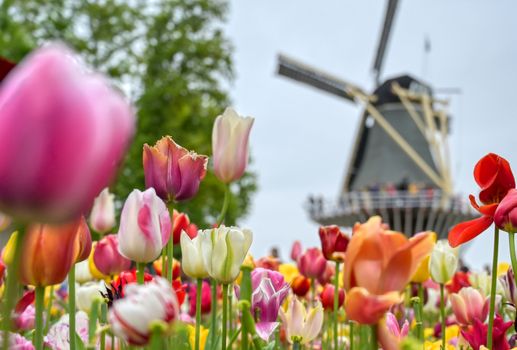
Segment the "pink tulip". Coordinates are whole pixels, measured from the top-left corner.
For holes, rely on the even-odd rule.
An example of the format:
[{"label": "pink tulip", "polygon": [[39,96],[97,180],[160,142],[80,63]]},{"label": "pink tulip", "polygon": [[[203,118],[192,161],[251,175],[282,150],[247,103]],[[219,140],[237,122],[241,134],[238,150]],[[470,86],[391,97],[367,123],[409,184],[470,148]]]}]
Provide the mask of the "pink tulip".
[{"label": "pink tulip", "polygon": [[478,290],[471,287],[462,288],[458,293],[450,294],[450,299],[453,312],[459,324],[465,326],[472,325],[475,319],[484,322],[488,314],[489,308],[489,299],[482,296],[482,295]]},{"label": "pink tulip", "polygon": [[297,262],[298,260],[298,259],[302,253],[302,245],[300,241],[299,240],[295,240],[292,245],[290,256],[293,261]]},{"label": "pink tulip", "polygon": [[203,155],[199,155],[180,146],[169,136],[165,136],[152,147],[145,143],[143,149],[143,162],[146,187],[151,187],[155,188],[157,194],[165,201],[174,200],[186,200],[192,198],[197,194],[201,180],[205,177],[208,157]]},{"label": "pink tulip", "polygon": [[510,189],[505,196],[498,206],[495,212],[494,217],[494,221],[497,227],[507,232],[511,232],[515,233],[517,230],[517,189]]},{"label": "pink tulip", "polygon": [[113,177],[134,133],[134,115],[131,107],[103,76],[89,72],[71,50],[61,45],[55,44],[38,49],[13,69],[3,82],[0,92],[0,204],[8,213],[33,221],[62,221],[75,218],[89,210],[95,197]]},{"label": "pink tulip", "polygon": [[162,249],[166,244],[170,237],[172,224],[169,213],[165,204],[156,194],[154,188],[150,188],[143,192],[135,189],[128,197],[121,212],[120,224],[118,236],[119,246],[119,252],[126,257],[137,262],[150,262],[156,259],[160,254]]},{"label": "pink tulip", "polygon": [[216,118],[213,129],[212,136],[212,143],[214,166],[214,170],[215,174],[219,180],[225,183],[229,183],[238,179],[244,174],[248,160],[248,142],[249,136],[254,119],[250,117],[241,117],[231,108],[227,108],[224,113]]},{"label": "pink tulip", "polygon": [[316,248],[309,248],[304,254],[299,257],[298,262],[298,268],[301,274],[309,278],[313,279],[317,279],[323,277],[327,267],[327,261],[323,255],[320,249]]},{"label": "pink tulip", "polygon": [[112,276],[118,274],[123,271],[131,269],[131,261],[120,254],[118,250],[118,236],[115,234],[111,234],[102,238],[95,247],[93,258],[94,264],[101,273],[108,276]]}]

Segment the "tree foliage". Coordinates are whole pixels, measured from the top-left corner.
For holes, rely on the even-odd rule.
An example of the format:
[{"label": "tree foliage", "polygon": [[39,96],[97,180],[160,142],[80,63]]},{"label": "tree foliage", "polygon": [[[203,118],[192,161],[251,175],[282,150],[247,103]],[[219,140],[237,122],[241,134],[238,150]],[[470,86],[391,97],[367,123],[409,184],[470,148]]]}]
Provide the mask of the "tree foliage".
[{"label": "tree foliage", "polygon": [[[127,94],[137,108],[138,122],[137,134],[113,189],[122,200],[134,188],[143,188],[142,147],[144,143],[153,144],[163,135],[171,135],[179,144],[200,154],[211,155],[211,131],[214,119],[230,103],[226,89],[233,78],[231,54],[232,49],[221,27],[227,10],[227,2],[219,0],[26,0],[22,1],[4,0],[0,6],[0,55],[19,62],[33,48],[51,40],[62,40],[82,54],[85,60],[97,69],[112,77],[115,84]],[[192,220],[202,226],[211,225],[221,208],[224,188],[210,171],[202,183],[198,197],[187,203],[176,203],[175,208],[188,212]],[[234,185],[226,222],[232,224],[240,217],[246,214],[250,206],[250,198],[256,188],[254,174],[248,173]]]}]

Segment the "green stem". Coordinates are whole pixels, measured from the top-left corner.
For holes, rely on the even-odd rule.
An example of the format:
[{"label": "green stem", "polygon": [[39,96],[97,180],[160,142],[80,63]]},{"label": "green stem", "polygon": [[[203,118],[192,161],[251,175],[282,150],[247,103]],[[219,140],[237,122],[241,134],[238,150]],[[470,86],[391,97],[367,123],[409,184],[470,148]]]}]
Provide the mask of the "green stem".
[{"label": "green stem", "polygon": [[9,350],[9,332],[11,328],[11,321],[12,323],[11,315],[17,296],[17,280],[18,266],[21,260],[23,241],[25,233],[25,227],[21,224],[17,229],[17,235],[14,250],[14,255],[13,260],[8,267],[7,271],[6,284],[4,292],[5,298],[2,307],[2,328],[4,332],[3,337],[3,350]]},{"label": "green stem", "polygon": [[227,349],[231,349],[234,342],[237,340],[238,336],[241,332],[242,331],[242,327],[241,327],[237,329],[237,330],[233,335],[230,340],[228,344]]},{"label": "green stem", "polygon": [[68,297],[69,307],[69,334],[70,350],[75,350],[76,348],[76,304],[75,281],[75,263],[70,270],[68,277],[68,283],[69,293]]},{"label": "green stem", "polygon": [[[252,293],[251,288],[252,288],[251,283],[251,268],[246,266],[241,267],[242,275],[240,290],[240,299],[248,302],[251,306],[251,297]],[[241,345],[241,350],[248,350],[249,344],[248,334],[252,331],[248,329],[248,324],[245,322],[241,322],[242,326]],[[277,346],[278,344],[274,345]],[[275,333],[278,334],[278,332]]]},{"label": "green stem", "polygon": [[[499,229],[495,225],[494,240],[493,256],[492,267],[492,274],[490,296],[490,304],[489,319],[487,337],[487,348],[492,350],[492,340],[495,309],[496,286],[497,280],[497,272],[498,256],[499,234]],[[513,265],[513,259],[512,262]]]},{"label": "green stem", "polygon": [[[421,300],[419,297],[415,297],[411,299],[413,307],[415,318],[415,335],[418,340],[423,341],[423,329],[421,307]],[[419,283],[419,287],[420,289],[420,285]]]},{"label": "green stem", "polygon": [[378,350],[377,330],[377,325],[375,324],[370,326],[371,332],[371,343],[370,341],[371,349],[374,350]]},{"label": "green stem", "polygon": [[[107,323],[107,306],[106,302],[103,302],[101,305],[101,322],[105,324]],[[105,350],[106,338],[106,333],[107,332],[103,331],[100,336],[100,350]]]},{"label": "green stem", "polygon": [[216,226],[218,227],[223,223],[228,209],[230,196],[230,188],[229,184],[225,184],[225,189],[223,205],[221,212],[218,218],[217,217]]},{"label": "green stem", "polygon": [[43,350],[43,317],[44,305],[45,287],[37,286],[35,291],[36,295],[35,306],[35,333],[33,341],[36,350]]},{"label": "green stem", "polygon": [[232,288],[233,288],[232,284],[229,284],[228,297],[228,306],[227,310],[228,316],[228,334],[232,335],[233,329],[233,292]]},{"label": "green stem", "polygon": [[509,239],[510,253],[512,269],[514,274],[514,277],[517,273],[517,259],[515,251],[515,234],[514,232],[510,232],[509,235]]},{"label": "green stem", "polygon": [[440,305],[441,325],[441,335],[442,349],[446,349],[446,326],[445,305],[444,285],[442,282],[440,285]]},{"label": "green stem", "polygon": [[216,339],[216,333],[217,311],[217,285],[216,281],[212,279],[211,282],[211,313],[210,334],[209,332],[210,338],[210,343],[212,347],[213,348],[214,348]]},{"label": "green stem", "polygon": [[337,260],[335,264],[334,288],[334,303],[333,307],[334,307],[333,311],[334,323],[333,322],[334,329],[333,333],[334,339],[334,349],[337,350],[338,348],[338,314],[339,292],[339,274],[340,264]]},{"label": "green stem", "polygon": [[301,349],[301,345],[299,341],[297,340],[296,339],[293,343],[293,350],[299,350]]},{"label": "green stem", "polygon": [[202,288],[203,280],[200,278],[197,279],[196,300],[196,314],[195,335],[195,350],[199,350],[200,346],[200,337],[201,315],[201,300]]},{"label": "green stem", "polygon": [[144,279],[145,265],[146,265],[145,263],[137,262],[137,280],[138,284],[144,284]]},{"label": "green stem", "polygon": [[352,350],[354,350],[354,334],[355,330],[354,323],[353,321],[349,321],[349,331],[350,345],[349,349]]},{"label": "green stem", "polygon": [[92,303],[91,308],[89,320],[88,335],[88,343],[90,348],[94,349],[95,347],[95,334],[97,326],[97,321],[100,301],[99,298],[95,298]]},{"label": "green stem", "polygon": [[[167,271],[167,278],[169,282],[172,282],[173,278],[173,270],[174,250],[174,238],[172,233],[168,243],[167,244],[167,265],[166,263]],[[164,268],[166,267],[162,267],[162,269]]]},{"label": "green stem", "polygon": [[51,323],[51,313],[53,304],[54,294],[54,287],[53,285],[48,288],[50,288],[49,297],[46,313],[47,317],[44,328],[44,334],[47,334],[49,330]]},{"label": "green stem", "polygon": [[423,343],[424,339],[424,333],[423,314],[423,309],[425,300],[424,295],[424,288],[422,283],[418,283],[418,296],[420,300],[419,307],[419,311],[421,319],[421,325],[420,332],[418,336]]},{"label": "green stem", "polygon": [[314,304],[316,300],[316,283],[314,278],[311,278],[310,283],[311,281],[311,300],[310,305],[314,305]]},{"label": "green stem", "polygon": [[227,323],[228,299],[228,284],[223,284],[222,289],[223,287],[223,298],[222,303],[223,301],[222,310],[222,325],[221,348],[222,350],[226,350],[227,327]]}]

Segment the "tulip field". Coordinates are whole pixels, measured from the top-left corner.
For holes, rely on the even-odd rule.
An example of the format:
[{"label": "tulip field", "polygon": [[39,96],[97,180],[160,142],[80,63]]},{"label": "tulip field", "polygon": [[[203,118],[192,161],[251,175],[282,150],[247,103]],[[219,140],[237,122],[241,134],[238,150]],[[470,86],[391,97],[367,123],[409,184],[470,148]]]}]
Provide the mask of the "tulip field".
[{"label": "tulip field", "polygon": [[[248,164],[248,142],[255,119],[241,116],[230,107],[216,117],[212,132],[212,155],[201,155],[178,144],[171,136],[165,135],[153,144],[140,145],[145,181],[125,198],[116,198],[109,189],[135,132],[135,109],[106,77],[86,66],[77,54],[62,44],[50,44],[35,50],[0,81],[0,189],[1,227],[10,238],[0,254],[1,314],[0,347],[4,349],[153,349],[219,350],[247,349],[387,349],[510,349],[517,346],[517,289],[514,272],[517,267],[514,238],[517,225],[517,192],[510,164],[497,154],[487,154],[473,166],[474,179],[479,186],[470,197],[471,206],[479,213],[478,218],[455,225],[443,241],[433,231],[417,232],[410,236],[393,230],[377,215],[346,229],[333,225],[319,227],[320,247],[305,247],[298,240],[292,243],[289,262],[274,256],[252,256],[253,228],[225,226],[231,184],[242,177]],[[199,227],[175,204],[195,198],[207,172],[211,172],[227,188],[224,198],[217,199],[222,211],[209,227]],[[472,271],[460,263],[459,248],[479,235],[494,235],[493,262],[488,271]],[[509,239],[511,262],[498,260],[500,239]]]}]

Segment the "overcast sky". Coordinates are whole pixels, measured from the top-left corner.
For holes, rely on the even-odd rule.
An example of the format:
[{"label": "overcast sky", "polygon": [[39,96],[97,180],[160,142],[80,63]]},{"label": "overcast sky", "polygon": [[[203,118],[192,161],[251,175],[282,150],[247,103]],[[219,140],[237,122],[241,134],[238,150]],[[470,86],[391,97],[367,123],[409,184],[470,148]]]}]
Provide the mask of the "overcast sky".
[{"label": "overcast sky", "polygon": [[[287,258],[292,240],[300,239],[305,246],[318,246],[317,225],[310,221],[302,206],[310,193],[336,198],[342,183],[361,109],[356,105],[276,75],[276,55],[281,52],[355,83],[370,91],[373,86],[371,67],[384,14],[385,1],[377,0],[347,1],[273,0],[254,1],[232,0],[227,31],[235,47],[234,57],[237,78],[232,88],[232,96],[239,113],[256,117],[251,137],[252,167],[259,175],[259,189],[254,199],[252,211],[242,224],[254,230],[253,253],[258,256],[265,254],[273,244],[280,246],[282,255]],[[463,94],[451,97],[452,133],[450,137],[453,177],[456,191],[465,194],[478,192],[472,177],[473,166],[480,157],[489,152],[496,152],[508,159],[517,171],[517,111],[515,106],[517,77],[517,1],[435,0],[401,0],[385,58],[384,78],[406,72],[430,82],[434,88],[460,88]],[[492,230],[488,230],[466,250],[467,262],[479,267],[491,260]],[[427,34],[431,41],[431,52],[424,64],[424,39]],[[502,235],[501,258],[508,260],[507,237]]]}]

